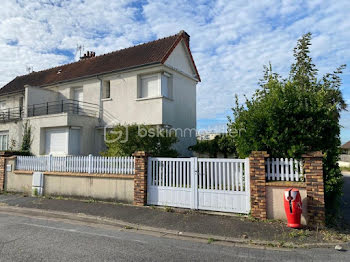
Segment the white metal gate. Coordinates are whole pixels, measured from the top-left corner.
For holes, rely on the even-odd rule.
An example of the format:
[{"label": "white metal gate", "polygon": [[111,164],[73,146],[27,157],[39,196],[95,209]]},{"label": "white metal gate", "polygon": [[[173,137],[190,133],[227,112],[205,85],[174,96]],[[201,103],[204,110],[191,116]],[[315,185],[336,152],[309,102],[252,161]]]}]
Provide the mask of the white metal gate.
[{"label": "white metal gate", "polygon": [[221,159],[199,158],[156,158],[148,159],[148,195],[147,200],[148,204],[207,210],[240,213],[250,213],[250,208],[249,164],[249,159]]}]

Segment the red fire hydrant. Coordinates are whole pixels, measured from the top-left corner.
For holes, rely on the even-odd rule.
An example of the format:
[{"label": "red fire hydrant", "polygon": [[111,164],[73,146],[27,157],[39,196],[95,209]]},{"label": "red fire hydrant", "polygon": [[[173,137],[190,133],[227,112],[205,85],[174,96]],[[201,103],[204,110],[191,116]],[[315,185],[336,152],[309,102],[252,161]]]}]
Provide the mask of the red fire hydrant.
[{"label": "red fire hydrant", "polygon": [[290,188],[285,190],[284,195],[284,205],[288,223],[287,226],[293,228],[299,228],[301,227],[301,223],[302,205],[301,197],[298,189],[292,188]]}]

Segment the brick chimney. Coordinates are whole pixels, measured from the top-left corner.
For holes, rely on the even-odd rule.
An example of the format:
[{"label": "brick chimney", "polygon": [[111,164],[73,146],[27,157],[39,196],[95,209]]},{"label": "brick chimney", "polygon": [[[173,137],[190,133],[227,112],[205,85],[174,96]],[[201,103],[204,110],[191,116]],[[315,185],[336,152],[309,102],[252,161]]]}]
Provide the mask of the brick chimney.
[{"label": "brick chimney", "polygon": [[87,51],[87,53],[85,53],[81,58],[80,56],[80,60],[83,60],[88,59],[94,57],[95,57],[95,52],[91,51]]}]

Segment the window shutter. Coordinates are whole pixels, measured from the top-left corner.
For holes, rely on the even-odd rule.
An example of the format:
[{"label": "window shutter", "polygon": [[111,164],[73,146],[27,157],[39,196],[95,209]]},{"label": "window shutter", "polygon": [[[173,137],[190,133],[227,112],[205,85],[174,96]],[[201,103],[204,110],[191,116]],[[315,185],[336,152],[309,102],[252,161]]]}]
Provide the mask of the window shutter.
[{"label": "window shutter", "polygon": [[149,77],[143,78],[141,80],[141,97],[145,98],[148,97],[153,97],[158,96],[160,95],[159,88],[159,81],[158,76],[153,76]]}]

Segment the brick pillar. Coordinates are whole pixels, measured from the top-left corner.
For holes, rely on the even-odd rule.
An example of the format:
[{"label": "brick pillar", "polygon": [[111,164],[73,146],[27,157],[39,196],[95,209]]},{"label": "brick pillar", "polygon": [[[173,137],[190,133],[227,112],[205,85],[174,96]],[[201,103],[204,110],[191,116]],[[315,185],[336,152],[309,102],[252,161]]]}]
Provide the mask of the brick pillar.
[{"label": "brick pillar", "polygon": [[13,154],[9,152],[3,151],[1,151],[0,154],[0,191],[1,193],[4,189],[5,181],[6,163],[6,157],[12,156]]},{"label": "brick pillar", "polygon": [[266,198],[266,179],[265,162],[265,158],[269,157],[266,151],[253,151],[249,157],[250,165],[250,182],[251,204],[251,215],[256,218],[263,219],[267,219]]},{"label": "brick pillar", "polygon": [[323,156],[322,152],[318,151],[316,152],[312,152],[302,155],[304,162],[304,169],[306,186],[307,194],[307,213],[308,225],[316,227],[323,227],[325,224],[325,208],[324,191],[323,168]]},{"label": "brick pillar", "polygon": [[142,151],[138,151],[133,154],[135,158],[135,166],[134,187],[134,199],[133,204],[137,206],[143,206],[147,204],[147,169],[148,155],[146,152]]}]

